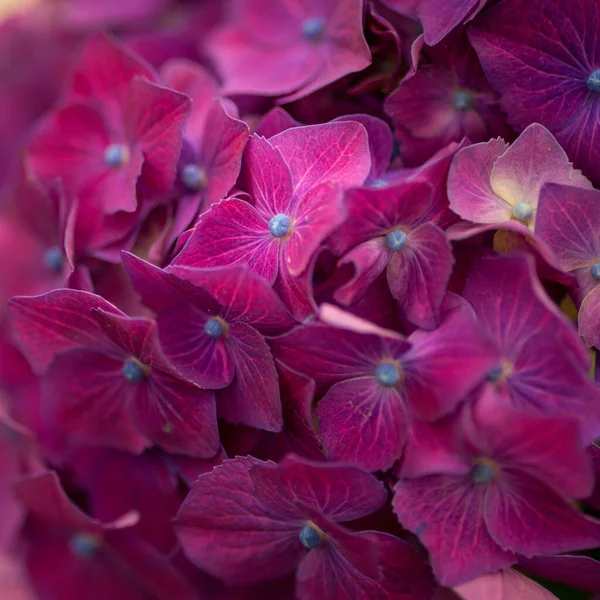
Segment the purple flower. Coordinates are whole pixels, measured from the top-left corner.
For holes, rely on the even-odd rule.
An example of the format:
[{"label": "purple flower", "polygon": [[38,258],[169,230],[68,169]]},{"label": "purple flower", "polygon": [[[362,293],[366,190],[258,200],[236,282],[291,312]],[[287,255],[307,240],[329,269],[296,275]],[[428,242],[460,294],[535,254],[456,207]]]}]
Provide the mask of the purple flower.
[{"label": "purple flower", "polygon": [[200,476],[178,514],[176,529],[187,556],[201,568],[232,584],[249,584],[282,577],[296,570],[296,595],[302,600],[317,598],[364,599],[377,597],[404,600],[424,600],[430,597],[433,588],[428,568],[417,552],[406,543],[390,535],[372,531],[355,533],[338,524],[371,514],[384,504],[387,495],[382,484],[369,474],[354,467],[312,463],[289,455],[278,465],[249,457],[226,461],[210,473]]},{"label": "purple flower", "polygon": [[362,32],[363,0],[324,0],[319,3],[303,0],[292,3],[273,3],[268,0],[235,0],[231,9],[230,22],[214,32],[208,43],[208,48],[224,80],[225,94],[288,95],[282,102],[303,97],[350,73],[362,70],[370,64],[371,56]]},{"label": "purple flower", "polygon": [[13,328],[18,344],[35,370],[42,375],[42,400],[47,415],[53,425],[77,443],[107,446],[139,453],[152,442],[169,451],[209,458],[219,450],[214,394],[190,383],[176,372],[164,358],[158,344],[155,324],[151,319],[130,319],[105,300],[93,294],[68,290],[57,290],[38,297],[18,297],[11,300],[10,311]]},{"label": "purple flower", "polygon": [[600,330],[598,326],[600,315],[600,261],[600,191],[547,183],[541,190],[538,216],[536,222],[536,233],[553,251],[562,269],[576,276],[578,285],[577,296],[581,304],[579,315],[579,332],[590,346],[600,344]]},{"label": "purple flower", "polygon": [[[569,501],[573,498],[583,498],[590,494],[593,484],[591,463],[582,446],[577,423],[568,420],[529,416],[500,410],[487,403],[484,395],[473,411],[465,409],[450,447],[428,460],[423,456],[427,469],[400,480],[394,489],[394,510],[402,524],[417,535],[428,550],[436,578],[444,585],[456,585],[516,563],[519,553],[527,557],[596,547],[600,541],[600,522],[587,518]],[[423,443],[424,453],[431,446]]]},{"label": "purple flower", "polygon": [[598,122],[597,115],[600,104],[600,48],[596,43],[596,33],[600,20],[600,14],[596,0],[576,0],[566,3],[561,0],[545,0],[540,4],[534,4],[526,0],[506,0],[483,14],[469,31],[469,37],[479,56],[485,72],[491,83],[502,95],[501,104],[511,123],[522,129],[533,122],[539,122],[551,131],[576,165],[595,182],[600,181],[600,151],[596,142]]},{"label": "purple flower", "polygon": [[353,278],[335,293],[335,299],[348,306],[360,299],[378,276],[385,270],[392,295],[399,302],[403,315],[416,325],[428,329],[434,329],[439,319],[439,311],[453,264],[452,251],[443,231],[436,225],[427,221],[433,201],[432,188],[427,184],[416,181],[391,185],[381,188],[348,190],[345,197],[345,204],[348,214],[347,220],[332,236],[330,244],[337,253],[344,254],[339,265],[352,264],[354,268]]},{"label": "purple flower", "polygon": [[486,373],[494,364],[494,357],[468,306],[461,304],[446,315],[439,329],[433,332],[416,332],[407,340],[398,334],[384,330],[340,312],[334,313],[332,320],[337,326],[321,323],[305,325],[270,342],[275,356],[288,367],[314,379],[317,384],[317,393],[322,396],[316,414],[319,421],[319,432],[329,459],[358,465],[373,471],[388,469],[401,455],[413,419],[435,420],[453,411],[468,392],[481,383]]},{"label": "purple flower", "polygon": [[242,265],[211,269],[172,268],[170,272],[164,271],[130,255],[124,255],[124,265],[141,300],[156,313],[159,339],[164,353],[179,372],[201,387],[216,390],[218,415],[228,421],[271,431],[280,431],[282,426],[281,406],[277,375],[272,356],[263,336],[281,333],[289,329],[295,322],[268,284]]},{"label": "purple flower", "polygon": [[482,259],[469,274],[463,297],[472,305],[482,326],[490,337],[489,349],[496,352],[496,364],[487,375],[488,383],[500,404],[508,404],[520,412],[550,414],[580,419],[588,437],[600,434],[600,391],[588,375],[589,357],[573,327],[546,295],[535,273],[533,262],[528,255],[514,255],[507,257],[490,257]]}]

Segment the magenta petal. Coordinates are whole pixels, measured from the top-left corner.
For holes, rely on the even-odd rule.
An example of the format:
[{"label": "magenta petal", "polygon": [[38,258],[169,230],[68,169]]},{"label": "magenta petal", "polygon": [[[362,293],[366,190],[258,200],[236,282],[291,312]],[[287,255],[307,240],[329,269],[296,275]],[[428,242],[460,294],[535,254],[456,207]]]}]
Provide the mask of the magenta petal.
[{"label": "magenta petal", "polygon": [[307,320],[316,312],[317,308],[313,291],[313,275],[314,265],[317,258],[317,254],[314,254],[312,261],[303,273],[298,276],[294,276],[285,268],[280,268],[277,278],[273,285],[273,289],[277,294],[290,312],[297,321],[303,322]]},{"label": "magenta petal", "polygon": [[[176,522],[176,532],[187,556],[200,568],[233,584],[249,584],[281,577],[294,570],[306,550],[299,541],[298,534],[301,527],[301,516],[298,512],[298,527],[279,515],[275,507],[263,503],[255,494],[256,488],[249,472],[251,465],[261,462],[254,459],[237,458],[236,460],[227,460],[211,472],[200,476],[179,511]],[[275,468],[274,463],[262,463],[269,469]]]},{"label": "magenta petal", "polygon": [[356,122],[332,122],[325,124],[296,127],[287,130],[270,139],[271,145],[280,150],[291,171],[294,197],[300,198],[312,188],[324,183],[338,184],[345,189],[362,185],[370,172],[371,164],[367,133],[364,127]]},{"label": "magenta petal", "polygon": [[137,384],[133,384],[124,378],[121,372],[123,364],[121,360],[89,350],[78,348],[60,354],[54,359],[43,381],[43,399],[51,421],[74,442],[107,446],[138,453],[150,444],[138,430],[131,417],[127,406],[137,394]]},{"label": "magenta petal", "polygon": [[270,283],[275,280],[278,269],[279,241],[270,235],[267,222],[249,203],[236,199],[228,199],[213,205],[210,210],[202,215],[196,224],[194,232],[187,242],[182,251],[171,264],[188,267],[204,267],[227,266],[234,264],[248,264],[251,269]]},{"label": "magenta petal", "polygon": [[342,201],[343,197],[342,188],[336,185],[325,184],[311,189],[297,201],[293,209],[291,237],[283,249],[283,257],[285,264],[291,275],[298,276],[305,270],[314,254],[326,236],[344,221],[346,217]]},{"label": "magenta petal", "polygon": [[403,358],[403,366],[406,374],[405,385],[410,411],[416,416],[425,420],[435,420],[453,411],[459,402],[465,399],[466,395],[484,380],[486,373],[496,364],[498,356],[472,315],[465,311],[454,311],[445,319],[437,330],[430,332],[417,331],[409,339],[413,345]]},{"label": "magenta petal", "polygon": [[251,468],[252,477],[256,484],[257,494],[266,501],[277,501],[279,510],[286,512],[291,519],[300,509],[318,513],[320,520],[330,520],[337,523],[354,520],[373,513],[385,504],[387,493],[383,484],[372,475],[359,468],[332,463],[317,463],[292,455],[287,455],[281,462],[278,469],[274,471],[269,470],[269,463],[257,464]]},{"label": "magenta petal", "polygon": [[579,268],[588,267],[600,258],[600,192],[596,190],[589,190],[578,187],[548,183],[541,188],[535,225],[536,234],[553,250],[562,269],[572,271]]},{"label": "magenta petal", "polygon": [[319,420],[319,432],[329,460],[352,464],[373,471],[389,469],[401,455],[408,429],[403,398],[395,388],[386,388],[378,384],[373,377],[364,377],[336,383],[320,401],[315,415]]},{"label": "magenta petal", "polygon": [[207,291],[222,307],[222,316],[225,321],[247,323],[262,333],[272,335],[283,332],[291,328],[296,322],[283,305],[279,298],[265,280],[251,271],[244,265],[233,265],[235,266],[211,269],[197,269],[174,266],[169,268],[169,272],[189,281]]},{"label": "magenta petal", "polygon": [[402,525],[418,535],[430,554],[430,561],[437,579],[442,585],[451,586],[466,582],[484,573],[508,567],[517,562],[517,557],[513,552],[502,549],[490,535],[483,518],[485,491],[472,486],[462,478],[433,475],[414,479],[402,479],[394,489],[393,508]]},{"label": "magenta petal", "polygon": [[525,571],[543,578],[563,583],[571,587],[593,591],[600,591],[600,562],[584,555],[553,555],[533,557],[529,559],[521,558],[518,565]]},{"label": "magenta petal", "polygon": [[232,383],[218,394],[218,410],[219,416],[235,424],[239,423],[252,427],[269,431],[280,431],[282,427],[282,416],[277,373],[269,348],[261,335],[246,323],[236,322],[229,327],[227,346],[230,359],[235,366],[235,372]]},{"label": "magenta petal", "polygon": [[255,133],[266,138],[270,138],[292,127],[302,126],[302,124],[293,118],[287,111],[280,107],[274,107],[264,115],[257,127]]},{"label": "magenta petal", "polygon": [[541,554],[550,554],[595,548],[600,542],[600,522],[585,517],[570,504],[549,488],[531,476],[506,470],[502,475],[502,480],[500,484],[489,489],[485,502],[485,521],[492,537],[502,546],[529,557]]},{"label": "magenta petal", "polygon": [[431,223],[426,223],[410,233],[407,246],[402,250],[393,254],[388,265],[387,277],[393,297],[398,300],[400,307],[408,319],[414,324],[425,329],[434,329],[439,319],[439,310],[454,263],[451,246],[443,231]]},{"label": "magenta petal", "polygon": [[462,149],[455,155],[448,177],[448,197],[450,201],[450,208],[465,220],[477,223],[498,223],[510,219],[511,213],[511,206],[505,201],[494,193],[490,181],[491,174],[494,163],[506,150],[508,146],[504,141],[498,138],[485,143],[476,144]]},{"label": "magenta petal", "polygon": [[97,308],[115,314],[122,314],[117,308],[100,297],[90,293],[71,290],[57,290],[41,296],[33,297],[15,297],[10,301],[9,308],[11,324],[19,346],[37,372],[42,372],[47,368],[55,354],[61,351],[80,346],[105,348],[107,344],[101,329],[93,317],[91,310]]},{"label": "magenta petal", "polygon": [[228,341],[226,337],[220,338],[214,338],[205,333],[204,326],[208,319],[206,314],[195,308],[192,304],[183,303],[174,306],[160,313],[157,320],[160,343],[166,356],[178,372],[182,374],[189,380],[204,388],[213,389],[220,389],[230,384],[234,376],[235,364],[230,354]]},{"label": "magenta petal", "polygon": [[138,427],[148,439],[168,452],[193,456],[200,458],[210,458],[218,452],[220,446],[214,394],[208,390],[203,390],[163,372],[153,370],[148,384],[140,387],[132,406],[133,417]]},{"label": "magenta petal", "polygon": [[263,138],[253,135],[249,140],[245,150],[243,162],[244,178],[247,183],[247,190],[254,199],[256,210],[268,219],[276,215],[287,212],[292,196],[292,176],[289,168],[280,151],[272,146],[270,142]]},{"label": "magenta petal", "polygon": [[334,296],[336,300],[346,305],[359,301],[364,295],[369,287],[387,266],[390,259],[390,252],[385,246],[385,241],[383,237],[378,237],[359,245],[346,254],[339,262],[340,266],[351,264],[354,268],[354,273],[352,279],[335,291]]}]

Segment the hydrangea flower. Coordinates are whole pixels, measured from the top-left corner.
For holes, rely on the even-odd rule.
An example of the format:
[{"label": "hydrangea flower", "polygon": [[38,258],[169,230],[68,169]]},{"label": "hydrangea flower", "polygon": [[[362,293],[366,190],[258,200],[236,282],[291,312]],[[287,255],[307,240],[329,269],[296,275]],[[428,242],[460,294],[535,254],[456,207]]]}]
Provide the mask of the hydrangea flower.
[{"label": "hydrangea flower", "polygon": [[451,209],[466,221],[479,224],[492,224],[500,228],[511,220],[534,231],[540,190],[544,184],[549,182],[591,187],[589,181],[573,168],[566,154],[549,131],[539,124],[533,124],[526,128],[510,147],[499,138],[464,148],[454,158],[448,178],[448,193]]},{"label": "hydrangea flower", "polygon": [[125,255],[124,262],[134,287],[146,305],[157,314],[157,327],[162,350],[176,369],[200,387],[217,390],[218,415],[229,421],[271,431],[280,431],[282,425],[281,406],[277,375],[271,353],[263,336],[287,331],[295,322],[268,284],[241,265],[215,269],[193,269],[179,268],[166,272],[130,255]]},{"label": "hydrangea flower", "polygon": [[65,104],[56,108],[40,125],[28,146],[25,159],[28,171],[44,186],[59,178],[68,192],[88,198],[88,203],[101,205],[103,212],[134,211],[137,205],[136,185],[140,177],[152,189],[163,192],[172,185],[181,144],[183,123],[190,109],[190,100],[182,94],[162,87],[156,83],[157,77],[150,68],[105,36],[98,35],[90,40],[84,50]]},{"label": "hydrangea flower", "polygon": [[569,499],[585,497],[590,494],[593,484],[590,459],[584,452],[577,424],[569,420],[527,416],[518,413],[498,411],[483,401],[474,411],[466,410],[460,422],[460,429],[448,450],[426,461],[426,470],[401,479],[394,488],[394,509],[401,523],[416,534],[429,551],[431,563],[437,578],[444,585],[458,585],[479,576],[516,564],[519,553],[528,557],[596,547],[600,539],[600,523],[582,515]]},{"label": "hydrangea flower", "polygon": [[229,94],[288,95],[280,101],[289,101],[303,97],[350,73],[362,70],[370,64],[371,56],[362,31],[363,0],[325,0],[318,2],[302,0],[291,3],[274,3],[263,0],[235,0],[231,8],[230,20],[214,32],[208,43],[209,51],[224,79],[224,93]]},{"label": "hydrangea flower", "polygon": [[296,570],[296,596],[302,600],[320,597],[347,599],[387,598],[401,600],[424,600],[431,597],[433,587],[428,568],[420,555],[405,542],[388,534],[371,531],[355,533],[339,524],[368,515],[382,506],[386,498],[385,487],[370,474],[353,467],[312,463],[290,455],[278,464],[245,457],[226,462],[198,478],[177,517],[176,530],[186,553],[195,564],[232,584],[248,584],[281,577]]},{"label": "hydrangea flower", "polygon": [[183,378],[165,359],[159,346],[155,323],[151,320],[129,318],[108,302],[91,293],[66,290],[57,290],[41,296],[15,298],[11,302],[12,325],[20,347],[36,371],[43,374],[42,395],[46,413],[54,426],[78,443],[113,447],[139,453],[152,442],[170,451],[208,458],[218,452],[219,444],[214,395]]},{"label": "hydrangea flower", "polygon": [[600,180],[598,146],[595,142],[598,127],[597,114],[600,98],[600,49],[595,42],[600,15],[596,0],[578,0],[566,3],[561,0],[545,0],[539,5],[523,0],[508,0],[499,4],[480,16],[469,32],[470,39],[478,54],[485,72],[492,85],[501,93],[501,104],[513,126],[523,128],[536,121],[548,128],[566,151],[574,164],[596,183]]},{"label": "hydrangea flower", "polygon": [[433,332],[416,331],[407,341],[401,335],[377,328],[356,318],[336,313],[332,317],[333,325],[318,323],[305,325],[270,342],[275,356],[288,367],[315,380],[318,394],[325,394],[320,401],[316,413],[321,437],[329,460],[347,462],[375,471],[388,469],[401,455],[413,419],[436,420],[453,411],[468,392],[481,383],[486,373],[494,363],[494,358],[468,307],[461,305],[447,313],[439,329]]},{"label": "hydrangea flower", "polygon": [[335,299],[347,305],[360,299],[378,276],[385,271],[392,295],[398,301],[403,315],[415,325],[431,330],[438,324],[439,312],[453,264],[452,249],[443,232],[438,226],[427,221],[433,201],[432,189],[428,184],[417,181],[390,185],[382,188],[348,190],[345,197],[345,205],[349,216],[340,228],[333,233],[329,245],[342,256],[340,265],[351,264],[355,270],[351,280],[335,292]]}]

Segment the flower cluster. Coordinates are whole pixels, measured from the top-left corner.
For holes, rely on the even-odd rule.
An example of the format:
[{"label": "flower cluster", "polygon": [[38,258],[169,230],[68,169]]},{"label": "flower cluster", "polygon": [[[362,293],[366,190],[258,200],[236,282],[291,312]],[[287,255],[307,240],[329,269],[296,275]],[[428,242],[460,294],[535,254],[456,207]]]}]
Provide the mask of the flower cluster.
[{"label": "flower cluster", "polygon": [[0,272],[0,598],[4,600],[437,600],[548,599],[569,589],[600,598],[600,375],[596,369],[600,334],[600,8],[599,0],[105,0],[34,0],[0,19],[1,51]]}]

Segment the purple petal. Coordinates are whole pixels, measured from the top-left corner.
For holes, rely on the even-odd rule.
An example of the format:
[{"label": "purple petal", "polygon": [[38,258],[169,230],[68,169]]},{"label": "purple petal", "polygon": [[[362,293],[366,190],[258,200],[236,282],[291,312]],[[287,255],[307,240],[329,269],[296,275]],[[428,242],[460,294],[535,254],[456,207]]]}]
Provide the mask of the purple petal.
[{"label": "purple petal", "polygon": [[277,373],[269,348],[261,335],[246,323],[236,322],[229,327],[227,346],[228,353],[235,370],[231,385],[219,392],[218,415],[234,424],[240,423],[252,427],[269,431],[280,431],[282,427],[282,416]]},{"label": "purple petal", "polygon": [[306,551],[299,540],[301,517],[298,512],[296,520],[291,521],[279,515],[276,506],[265,504],[256,496],[256,487],[249,470],[253,464],[264,464],[266,469],[275,469],[276,465],[251,459],[238,458],[234,460],[227,460],[211,472],[199,477],[177,515],[176,532],[187,556],[202,569],[233,584],[249,584],[281,577],[293,571]]},{"label": "purple petal", "polygon": [[600,286],[596,286],[584,299],[581,305],[578,316],[579,333],[584,339],[588,346],[600,346]]},{"label": "purple petal", "polygon": [[85,349],[78,348],[61,353],[55,357],[43,381],[43,401],[51,421],[74,442],[112,447],[140,454],[149,444],[148,440],[139,432],[130,415],[128,405],[135,398],[138,384],[130,382],[122,375],[123,360]]},{"label": "purple petal", "polygon": [[401,310],[412,323],[425,329],[434,329],[439,320],[439,311],[454,262],[451,246],[443,231],[430,222],[409,233],[407,246],[391,256],[387,271],[387,277],[393,297],[399,302]]},{"label": "purple petal", "polygon": [[194,232],[172,264],[177,266],[194,267],[206,267],[227,266],[235,264],[247,264],[251,269],[270,283],[275,280],[278,269],[279,241],[269,233],[267,221],[248,203],[237,199],[228,199],[213,205],[210,210],[202,215],[196,224]]},{"label": "purple petal", "polygon": [[336,383],[320,401],[315,415],[319,420],[319,432],[329,460],[352,464],[373,471],[389,469],[400,457],[406,440],[408,427],[403,398],[396,388],[387,388],[377,383],[373,377],[364,377]]},{"label": "purple petal", "polygon": [[64,350],[84,346],[102,349],[113,345],[106,340],[91,311],[95,307],[114,314],[122,314],[117,308],[100,297],[90,293],[72,290],[57,290],[41,296],[33,297],[17,297],[10,300],[9,309],[11,324],[17,343],[35,370],[40,373],[46,370],[55,354]]}]

